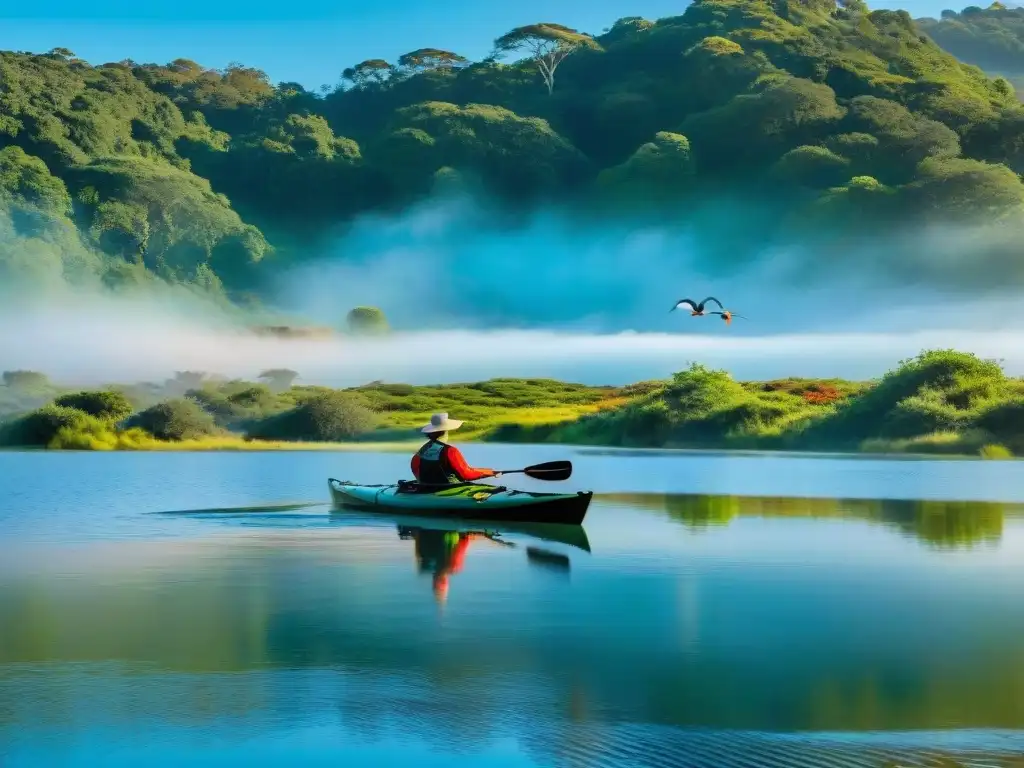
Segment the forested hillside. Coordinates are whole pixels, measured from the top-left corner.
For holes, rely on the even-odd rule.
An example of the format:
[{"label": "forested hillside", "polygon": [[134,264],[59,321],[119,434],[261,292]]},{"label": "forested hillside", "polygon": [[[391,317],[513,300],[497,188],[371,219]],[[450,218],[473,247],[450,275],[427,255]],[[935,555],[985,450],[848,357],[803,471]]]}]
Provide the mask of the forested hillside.
[{"label": "forested hillside", "polygon": [[682,221],[696,202],[725,197],[771,208],[749,246],[796,237],[838,245],[866,232],[876,236],[934,222],[990,225],[992,234],[956,258],[978,280],[988,266],[1024,275],[1016,244],[1024,231],[1021,136],[1024,112],[1008,82],[956,61],[918,28],[906,12],[871,11],[859,0],[837,5],[826,0],[698,0],[683,15],[654,21],[628,17],[594,37],[548,23],[513,31],[496,41],[494,57],[472,63],[456,53],[422,48],[393,61],[340,62],[341,84],[317,94],[292,83],[272,85],[261,71],[239,65],[217,72],[183,59],[162,66],[125,61],[91,66],[63,48],[41,55],[0,53],[0,269],[10,273],[76,280],[94,276],[113,286],[159,278],[238,296],[265,288],[276,266],[316,253],[318,244],[363,212],[397,212],[444,185],[477,185],[511,208],[558,204],[581,216],[640,216]]},{"label": "forested hillside", "polygon": [[917,25],[939,45],[964,62],[976,65],[989,72],[1015,76],[1024,75],[1024,8],[1008,8],[1001,3],[997,2],[984,9],[977,6],[969,6],[959,12],[948,10],[942,12],[940,19],[928,18],[917,19]]}]

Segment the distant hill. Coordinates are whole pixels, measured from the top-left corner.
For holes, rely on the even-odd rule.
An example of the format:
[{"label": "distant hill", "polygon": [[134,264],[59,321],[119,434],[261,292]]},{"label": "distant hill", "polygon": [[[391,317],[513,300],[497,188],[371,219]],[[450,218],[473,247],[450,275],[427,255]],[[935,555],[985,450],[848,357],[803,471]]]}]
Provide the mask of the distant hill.
[{"label": "distant hill", "polygon": [[[927,223],[999,222],[999,240],[941,265],[999,285],[1024,271],[1016,254],[1024,191],[1018,176],[1024,165],[1018,141],[1024,114],[1008,82],[961,63],[939,46],[960,50],[949,35],[999,35],[983,66],[1012,65],[1021,46],[1016,30],[1021,11],[970,9],[940,22],[916,24],[905,11],[870,10],[859,0],[697,0],[682,15],[653,21],[625,17],[596,38],[549,23],[513,31],[496,41],[496,56],[473,63],[453,52],[422,48],[391,62],[372,60],[347,67],[342,84],[326,93],[312,93],[293,83],[271,84],[262,71],[238,65],[218,72],[182,58],[163,66],[124,61],[92,66],[62,48],[40,55],[0,52],[0,243],[0,275],[93,280],[115,287],[159,279],[233,297],[265,291],[279,265],[295,261],[362,212],[398,212],[442,186],[469,188],[518,209],[554,202],[602,222],[626,215],[680,221],[695,204],[725,195],[771,208],[758,227],[728,245],[737,254],[785,238],[822,238],[833,245],[847,237],[901,231]],[[531,41],[548,50],[548,59],[517,58],[516,45]],[[970,50],[981,56],[988,37]]]},{"label": "distant hill", "polygon": [[1011,76],[1024,76],[1024,7],[995,2],[986,9],[971,5],[958,13],[951,10],[943,11],[940,19],[927,18],[917,19],[915,23],[939,45],[964,62],[980,67],[988,72]]}]

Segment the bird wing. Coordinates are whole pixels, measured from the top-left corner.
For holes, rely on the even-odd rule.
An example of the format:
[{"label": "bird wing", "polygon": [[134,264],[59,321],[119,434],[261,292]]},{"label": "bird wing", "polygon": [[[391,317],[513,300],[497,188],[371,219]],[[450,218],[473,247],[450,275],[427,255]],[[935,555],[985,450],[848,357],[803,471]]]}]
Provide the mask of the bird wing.
[{"label": "bird wing", "polygon": [[677,309],[683,305],[689,305],[693,310],[697,311],[698,307],[692,299],[685,298],[678,301],[673,307],[671,311]]},{"label": "bird wing", "polygon": [[706,298],[701,303],[701,308],[709,301],[713,302],[718,305],[721,309],[725,309],[721,302],[714,297],[710,296]]}]

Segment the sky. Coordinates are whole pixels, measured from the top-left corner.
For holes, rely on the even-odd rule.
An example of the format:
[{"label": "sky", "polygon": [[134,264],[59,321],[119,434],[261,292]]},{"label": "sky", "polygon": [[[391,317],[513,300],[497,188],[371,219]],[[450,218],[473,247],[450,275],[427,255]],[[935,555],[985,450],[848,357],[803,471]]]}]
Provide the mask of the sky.
[{"label": "sky", "polygon": [[[0,1],[0,49],[41,52],[64,46],[94,64],[130,58],[142,62],[166,63],[176,58],[189,58],[209,67],[221,68],[234,61],[265,70],[273,82],[296,81],[311,89],[338,82],[341,69],[369,58],[397,59],[402,53],[428,46],[453,50],[474,60],[488,54],[492,40],[515,26],[543,21],[558,22],[596,35],[623,16],[642,16],[653,19],[683,14],[688,3],[683,0],[490,0],[447,0],[441,3],[424,0],[392,0],[386,3],[313,0],[294,3],[271,0],[95,0],[43,0],[36,2]],[[870,3],[874,7],[904,7],[915,16],[936,15],[944,6],[940,0],[889,0]]]}]

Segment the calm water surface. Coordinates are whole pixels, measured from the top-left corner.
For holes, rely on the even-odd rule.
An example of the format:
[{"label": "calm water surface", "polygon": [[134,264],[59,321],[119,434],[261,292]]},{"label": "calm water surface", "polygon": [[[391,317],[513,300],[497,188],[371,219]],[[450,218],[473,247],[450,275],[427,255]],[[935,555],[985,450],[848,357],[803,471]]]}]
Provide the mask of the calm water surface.
[{"label": "calm water surface", "polygon": [[1024,463],[608,452],[551,447],[468,446],[469,460],[502,469],[568,456],[577,470],[565,487],[598,492],[583,529],[452,531],[432,523],[332,512],[327,505],[326,477],[384,483],[406,475],[408,458],[402,453],[92,454],[0,452],[0,766],[311,765],[396,766],[837,766],[932,765],[949,754],[965,765],[1007,766],[1024,757]]}]

